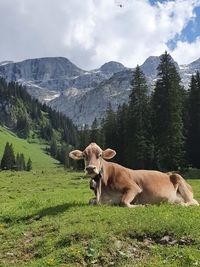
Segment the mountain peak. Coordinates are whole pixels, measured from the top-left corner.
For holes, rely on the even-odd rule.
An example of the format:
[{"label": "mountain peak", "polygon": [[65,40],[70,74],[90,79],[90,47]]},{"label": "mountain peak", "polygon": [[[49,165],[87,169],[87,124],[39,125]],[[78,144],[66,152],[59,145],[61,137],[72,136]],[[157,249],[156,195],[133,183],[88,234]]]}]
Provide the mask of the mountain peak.
[{"label": "mountain peak", "polygon": [[[65,78],[67,83],[67,79],[79,76],[85,72],[70,61],[66,58],[62,57],[46,57],[42,58],[27,59],[20,62],[11,63],[0,65],[0,76],[4,76],[8,81],[14,80],[17,81],[21,80],[28,81],[35,81],[38,85],[43,86],[41,81],[49,81],[48,85],[51,89],[55,89],[58,87],[58,83],[55,81]],[[62,90],[66,87],[66,84],[62,84],[62,82],[60,82],[59,86]]]},{"label": "mountain peak", "polygon": [[160,56],[149,56],[144,62],[143,64],[148,63],[152,63],[157,62],[157,64],[160,60]]},{"label": "mountain peak", "polygon": [[[142,71],[144,72],[146,76],[148,76],[152,78],[155,78],[157,75],[157,70],[158,66],[160,63],[161,56],[150,56],[150,58],[149,56],[141,66]],[[170,54],[170,58],[171,60],[174,64],[177,70],[178,71],[179,71],[179,67],[177,63],[171,56]]]},{"label": "mountain peak", "polygon": [[49,65],[53,66],[53,65],[58,67],[61,66],[68,69],[69,68],[71,68],[82,71],[82,70],[73,63],[68,59],[64,57],[41,57],[43,58],[39,58],[27,59],[23,61],[17,63],[20,64],[29,64],[29,63],[33,65],[43,65],[44,67]]},{"label": "mountain peak", "polygon": [[157,74],[157,68],[160,62],[160,57],[158,56],[150,56],[150,58],[149,56],[141,66],[142,71],[146,74],[145,75],[152,77],[155,77]]},{"label": "mountain peak", "polygon": [[114,73],[124,70],[125,68],[123,64],[115,61],[110,61],[106,63],[101,66],[100,69],[101,71],[106,72]]}]

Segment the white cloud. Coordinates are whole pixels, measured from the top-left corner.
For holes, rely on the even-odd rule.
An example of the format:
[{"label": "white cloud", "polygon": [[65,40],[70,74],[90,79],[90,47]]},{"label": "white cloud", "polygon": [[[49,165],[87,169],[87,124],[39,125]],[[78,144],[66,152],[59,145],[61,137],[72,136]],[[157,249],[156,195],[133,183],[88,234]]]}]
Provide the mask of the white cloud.
[{"label": "white cloud", "polygon": [[199,37],[192,43],[191,43],[179,41],[178,40],[176,48],[171,53],[172,57],[180,64],[186,64],[191,62],[199,58],[200,58],[200,37]]},{"label": "white cloud", "polygon": [[[0,47],[0,61],[7,60],[21,60],[27,58],[50,56],[65,56],[81,67],[89,69],[98,67],[105,62],[111,60],[119,61],[130,67],[140,64],[150,55],[159,55],[167,49],[166,43],[170,40],[178,36],[190,20],[194,19],[194,7],[200,4],[200,0],[175,0],[157,4],[153,6],[146,0],[123,0],[119,1],[113,0],[39,0],[0,0],[0,34],[1,38]],[[177,48],[173,53],[177,58],[181,58],[181,53],[185,44],[179,42]],[[195,56],[200,57],[200,53],[197,48]],[[122,2],[122,8],[117,4]],[[186,53],[182,53],[183,58]]]}]

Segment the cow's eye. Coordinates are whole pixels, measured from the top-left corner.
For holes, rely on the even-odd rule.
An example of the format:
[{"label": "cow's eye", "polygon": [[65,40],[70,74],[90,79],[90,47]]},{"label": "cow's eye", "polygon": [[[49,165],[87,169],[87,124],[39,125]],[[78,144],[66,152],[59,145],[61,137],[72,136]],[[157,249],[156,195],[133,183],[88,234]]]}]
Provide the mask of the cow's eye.
[{"label": "cow's eye", "polygon": [[99,158],[103,155],[101,154],[100,154],[96,157]]}]

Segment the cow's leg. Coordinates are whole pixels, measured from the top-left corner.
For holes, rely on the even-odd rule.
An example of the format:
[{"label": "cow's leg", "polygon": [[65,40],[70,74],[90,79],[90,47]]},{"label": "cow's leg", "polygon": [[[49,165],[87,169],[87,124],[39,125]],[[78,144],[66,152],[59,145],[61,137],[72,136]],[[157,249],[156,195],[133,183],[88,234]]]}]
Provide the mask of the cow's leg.
[{"label": "cow's leg", "polygon": [[198,204],[197,200],[193,199],[192,200],[187,202],[181,203],[179,203],[183,206],[199,206],[199,202]]},{"label": "cow's leg", "polygon": [[185,202],[184,200],[179,193],[176,195],[175,201],[174,199],[173,203],[178,204],[184,206],[193,206],[191,205],[195,206],[193,205],[199,206],[199,204],[194,198],[190,198],[189,200]]},{"label": "cow's leg", "polygon": [[138,185],[136,184],[132,184],[134,185],[130,185],[132,186],[127,190],[126,191],[123,195],[121,201],[122,205],[126,205],[124,206],[131,208],[140,206],[142,205],[134,205],[130,204],[135,198],[138,194],[142,192],[142,191]]},{"label": "cow's leg", "polygon": [[181,195],[181,194],[177,192],[175,197],[171,199],[171,201],[169,200],[170,203],[178,204],[182,206],[188,206],[195,205],[199,206],[199,203],[194,199],[193,198],[186,202],[185,201]]},{"label": "cow's leg", "polygon": [[90,189],[94,191],[95,195],[95,198],[90,199],[89,202],[90,205],[96,205],[97,204],[96,197],[96,183],[94,179],[91,179],[89,183],[90,187]]}]

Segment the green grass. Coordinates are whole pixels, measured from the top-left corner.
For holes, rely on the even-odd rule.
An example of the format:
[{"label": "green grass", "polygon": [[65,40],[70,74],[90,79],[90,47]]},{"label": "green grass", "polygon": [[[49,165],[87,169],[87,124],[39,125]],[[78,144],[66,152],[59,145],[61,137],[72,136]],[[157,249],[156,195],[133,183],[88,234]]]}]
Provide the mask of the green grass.
[{"label": "green grass", "polygon": [[[89,181],[85,177],[83,173],[67,172],[61,169],[57,162],[44,153],[43,146],[36,144],[31,144],[0,127],[0,156],[2,155],[5,144],[8,141],[13,144],[15,151],[24,153],[26,158],[30,156],[33,162],[33,172],[0,172],[0,267],[20,266],[37,267],[55,266],[59,267],[70,266],[164,266],[200,266],[200,207],[186,207],[164,204],[157,206],[148,206],[140,208],[130,209],[121,207],[97,206],[88,206],[88,200],[93,197],[93,193],[89,188]],[[188,180],[194,190],[195,198],[200,201],[200,180]],[[189,170],[189,175],[198,177],[198,170]]]},{"label": "green grass", "polygon": [[[200,207],[184,207],[164,204],[159,206],[149,206],[142,208],[131,209],[120,207],[98,206],[89,206],[88,201],[94,194],[89,188],[88,181],[82,173],[65,172],[57,167],[53,169],[46,169],[35,172],[0,172],[0,266],[100,266],[200,266]],[[200,180],[191,180],[190,183],[194,189],[196,198],[200,201]],[[165,235],[170,239],[166,244],[162,239]]]},{"label": "green grass", "polygon": [[52,168],[54,168],[57,163],[58,165],[58,162],[44,153],[45,145],[35,144],[37,143],[31,144],[26,141],[26,140],[18,138],[15,134],[4,128],[0,126],[0,160],[1,160],[5,146],[6,142],[12,143],[13,145],[15,154],[20,153],[24,153],[26,161],[30,157],[33,163],[33,169]]}]

